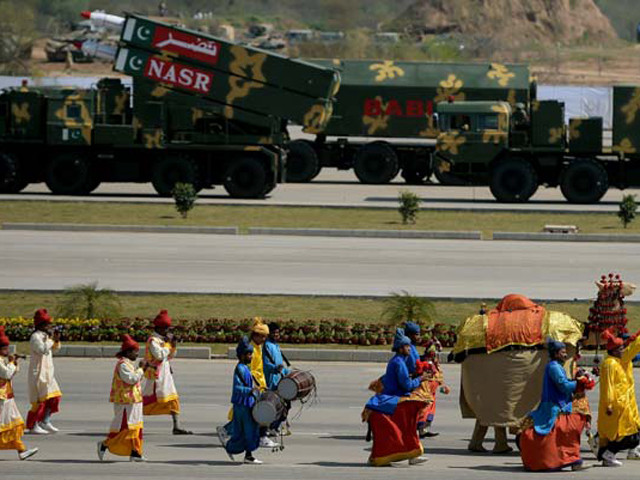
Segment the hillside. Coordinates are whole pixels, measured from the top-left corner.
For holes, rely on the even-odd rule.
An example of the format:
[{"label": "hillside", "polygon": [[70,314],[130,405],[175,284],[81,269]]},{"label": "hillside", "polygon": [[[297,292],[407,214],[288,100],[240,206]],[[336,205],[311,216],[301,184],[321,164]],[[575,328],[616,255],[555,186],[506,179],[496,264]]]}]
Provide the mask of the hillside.
[{"label": "hillside", "polygon": [[615,39],[617,35],[609,20],[592,0],[418,0],[388,25],[388,29],[430,33],[453,33],[463,36],[489,39],[494,46],[515,47],[526,47],[535,44],[570,44],[578,42],[591,43],[598,41]]}]

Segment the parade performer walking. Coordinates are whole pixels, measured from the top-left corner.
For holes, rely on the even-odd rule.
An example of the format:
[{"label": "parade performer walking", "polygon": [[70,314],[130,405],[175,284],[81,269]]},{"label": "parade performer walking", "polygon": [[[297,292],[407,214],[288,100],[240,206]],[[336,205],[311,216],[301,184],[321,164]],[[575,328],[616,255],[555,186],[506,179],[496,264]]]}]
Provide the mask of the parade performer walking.
[{"label": "parade performer walking", "polygon": [[118,360],[113,375],[112,384],[109,401],[114,405],[114,416],[107,439],[98,442],[97,449],[99,460],[102,461],[107,450],[114,455],[130,457],[130,461],[143,462],[147,460],[143,455],[143,399],[141,385],[141,381],[146,370],[154,371],[154,367],[143,361],[136,367],[135,362],[138,357],[139,351],[139,344],[128,335],[123,335],[121,349],[117,354]]},{"label": "parade performer walking", "polygon": [[27,449],[22,440],[24,429],[24,422],[14,399],[12,380],[18,370],[18,358],[13,355],[9,355],[9,349],[10,341],[5,332],[4,326],[0,326],[0,450],[16,450],[20,460],[26,460],[38,452],[38,448]]},{"label": "parade performer walking", "polygon": [[411,342],[410,347],[410,353],[407,359],[407,365],[410,375],[416,376],[416,363],[420,360],[420,356],[417,347],[421,342],[420,333],[421,333],[420,326],[413,322],[409,321],[404,324],[404,329],[405,335],[409,338]]},{"label": "parade performer walking", "polygon": [[62,394],[54,375],[54,368],[52,353],[60,348],[60,336],[58,331],[51,328],[52,319],[46,309],[38,309],[34,316],[34,331],[30,339],[30,359],[28,375],[29,397],[31,408],[27,416],[27,427],[32,434],[44,434],[57,432],[58,428],[54,427],[51,422],[51,415],[58,412]]},{"label": "parade performer walking", "polygon": [[627,457],[633,459],[640,458],[640,452],[638,448],[640,441],[640,418],[636,399],[632,360],[640,351],[640,339],[637,334],[630,338],[631,342],[626,348],[622,339],[613,335],[610,331],[606,330],[602,336],[605,341],[608,354],[604,361],[601,369],[599,406],[598,413],[598,429],[599,443],[598,460],[602,460],[604,466],[612,467],[621,466],[622,462],[616,459],[616,453],[625,450],[632,450]]},{"label": "parade performer walking", "polygon": [[403,329],[397,329],[393,346],[394,356],[388,363],[386,372],[382,379],[383,391],[370,399],[366,405],[362,416],[364,421],[369,423],[373,438],[373,445],[368,464],[375,466],[396,465],[408,459],[409,466],[427,462],[427,458],[422,456],[423,450],[417,431],[417,422],[420,413],[432,399],[428,388],[426,375],[412,379],[407,368],[407,359],[411,351],[411,341],[404,333]]},{"label": "parade performer walking", "polygon": [[433,400],[421,414],[418,420],[418,429],[420,438],[436,437],[440,434],[432,431],[432,424],[435,416],[436,408],[436,397],[439,390],[446,395],[450,394],[450,389],[444,382],[444,377],[438,359],[438,354],[441,349],[441,346],[437,339],[434,337],[425,348],[424,354],[417,363],[417,373],[421,374],[426,372],[428,379],[428,384]]},{"label": "parade performer walking", "polygon": [[564,343],[551,340],[547,345],[550,358],[544,373],[542,397],[539,406],[528,415],[528,422],[533,424],[524,430],[519,438],[520,453],[525,469],[532,471],[553,471],[568,467],[575,471],[585,469],[580,452],[580,438],[588,420],[587,416],[577,411],[573,411],[572,405],[574,394],[594,387],[596,382],[585,375],[581,375],[575,380],[569,380],[563,366],[567,359],[567,351]]},{"label": "parade performer walking", "polygon": [[172,434],[177,435],[185,435],[192,434],[192,432],[181,428],[179,422],[180,407],[179,396],[175,385],[170,360],[174,359],[177,349],[177,343],[175,338],[170,332],[172,321],[166,310],[161,310],[153,321],[154,331],[146,341],[145,361],[156,368],[146,370],[143,388],[143,409],[144,415],[171,415],[173,422]]},{"label": "parade performer walking", "polygon": [[264,344],[263,351],[264,360],[263,365],[267,388],[274,391],[282,378],[290,373],[287,367],[278,342],[280,341],[280,327],[278,323],[273,322],[268,325],[269,335]]},{"label": "parade performer walking", "polygon": [[234,371],[231,402],[233,406],[232,435],[230,439],[224,446],[230,460],[235,461],[233,455],[245,453],[244,463],[251,464],[261,464],[264,463],[253,456],[253,452],[258,449],[260,440],[260,428],[253,418],[251,409],[255,404],[260,388],[255,384],[250,366],[255,347],[244,336],[237,346],[236,351],[238,363]]}]

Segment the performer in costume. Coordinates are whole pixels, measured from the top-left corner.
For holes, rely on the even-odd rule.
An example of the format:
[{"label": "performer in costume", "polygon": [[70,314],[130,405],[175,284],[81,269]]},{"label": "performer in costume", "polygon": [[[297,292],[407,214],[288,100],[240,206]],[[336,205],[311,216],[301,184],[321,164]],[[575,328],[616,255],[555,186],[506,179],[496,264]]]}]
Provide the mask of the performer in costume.
[{"label": "performer in costume", "polygon": [[54,433],[59,430],[51,424],[51,415],[58,412],[62,394],[54,375],[54,368],[52,353],[60,348],[60,336],[58,331],[53,331],[51,326],[52,320],[46,309],[38,309],[34,316],[34,326],[35,330],[30,339],[30,360],[28,376],[29,396],[31,407],[27,417],[27,428],[34,434],[41,434]]},{"label": "performer in costume", "polygon": [[0,450],[16,450],[20,460],[26,460],[38,452],[38,448],[27,449],[22,440],[24,432],[24,422],[15,401],[13,391],[12,380],[18,370],[18,357],[9,354],[9,349],[10,341],[5,332],[4,326],[0,326]]},{"label": "performer in costume", "polygon": [[234,371],[232,396],[231,401],[233,405],[232,434],[230,440],[226,442],[225,449],[230,459],[235,462],[233,455],[245,453],[244,463],[251,464],[262,464],[262,462],[253,456],[253,452],[258,449],[260,438],[260,428],[253,418],[251,410],[261,389],[254,384],[254,378],[249,366],[252,362],[253,346],[245,336],[236,347],[236,353],[239,361]]},{"label": "performer in costume", "polygon": [[109,401],[114,405],[114,416],[107,439],[98,442],[97,449],[98,459],[102,461],[107,450],[114,455],[123,456],[129,456],[131,461],[138,462],[143,462],[147,460],[143,455],[143,400],[141,382],[146,370],[152,371],[156,368],[142,360],[137,367],[135,363],[139,353],[139,344],[128,335],[123,335],[120,353],[116,355],[119,359],[114,370]]},{"label": "performer in costume", "polygon": [[640,442],[640,418],[636,399],[632,360],[640,351],[640,339],[637,334],[632,336],[630,344],[625,348],[624,341],[607,330],[602,335],[607,342],[606,346],[608,354],[602,365],[600,380],[600,393],[598,415],[598,429],[599,443],[598,460],[602,460],[604,466],[613,467],[623,465],[616,457],[617,453],[624,450],[632,450],[628,458],[634,459],[640,457],[638,446]]},{"label": "performer in costume", "polygon": [[410,375],[415,376],[416,374],[416,363],[420,358],[417,348],[421,341],[420,334],[421,333],[420,326],[413,322],[409,321],[405,323],[404,328],[405,335],[411,340],[410,350],[410,354],[407,358],[407,365]]},{"label": "performer in costume", "polygon": [[444,382],[444,377],[438,359],[438,354],[441,349],[441,345],[435,337],[426,345],[424,354],[417,363],[417,373],[420,374],[426,373],[429,379],[428,383],[430,391],[433,397],[433,401],[429,405],[421,414],[418,421],[418,429],[420,438],[434,437],[440,434],[431,430],[436,410],[436,396],[439,390],[446,395],[450,394],[450,389]]},{"label": "performer in costume", "polygon": [[177,350],[176,339],[170,332],[172,321],[168,314],[167,310],[161,310],[153,321],[154,332],[147,340],[146,344],[145,359],[147,363],[155,367],[155,369],[148,369],[145,373],[145,381],[143,385],[143,415],[171,415],[173,422],[173,435],[185,435],[192,434],[192,432],[181,428],[179,424],[180,405],[178,392],[175,385],[170,362],[174,357]]},{"label": "performer in costume", "polygon": [[395,465],[408,459],[410,466],[426,462],[427,458],[422,456],[423,450],[417,431],[417,421],[420,413],[431,399],[426,382],[426,376],[412,379],[407,368],[407,359],[411,351],[411,341],[404,333],[403,329],[398,328],[393,343],[394,357],[389,361],[385,374],[382,379],[383,390],[368,401],[363,412],[363,420],[369,423],[373,438],[373,445],[368,464],[375,466]]},{"label": "performer in costume", "polygon": [[290,373],[289,369],[286,366],[280,347],[278,343],[280,339],[280,328],[279,324],[273,322],[268,325],[269,335],[263,347],[263,354],[264,360],[263,365],[267,388],[274,391],[282,378]]},{"label": "performer in costume", "polygon": [[576,392],[582,392],[595,386],[595,382],[583,374],[575,380],[569,380],[563,366],[567,358],[567,351],[564,343],[552,340],[547,343],[550,359],[545,369],[541,401],[537,408],[528,415],[529,423],[533,424],[524,430],[519,437],[520,452],[525,469],[532,471],[554,471],[569,467],[574,471],[585,469],[580,452],[580,439],[588,417],[577,411],[573,411],[573,397]]}]

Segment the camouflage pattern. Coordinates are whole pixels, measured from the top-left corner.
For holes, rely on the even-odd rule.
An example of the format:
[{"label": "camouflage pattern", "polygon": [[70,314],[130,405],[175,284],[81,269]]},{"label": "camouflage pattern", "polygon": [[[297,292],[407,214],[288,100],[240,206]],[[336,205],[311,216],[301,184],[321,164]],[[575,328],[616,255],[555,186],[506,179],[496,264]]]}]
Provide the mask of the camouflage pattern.
[{"label": "camouflage pattern", "polygon": [[640,147],[640,87],[634,86],[616,86],[613,90],[613,151],[624,157],[632,157],[636,156]]},{"label": "camouflage pattern", "polygon": [[434,138],[439,134],[433,118],[434,105],[452,98],[456,101],[471,100],[505,101],[513,105],[519,102],[529,103],[532,87],[528,66],[493,63],[489,64],[409,62],[397,62],[380,60],[328,61],[313,61],[321,65],[334,66],[341,71],[342,82],[336,98],[333,115],[323,133],[338,136],[370,136],[383,137]]},{"label": "camouflage pattern", "polygon": [[531,142],[533,147],[540,147],[550,149],[564,150],[566,147],[566,130],[564,116],[564,104],[560,102],[551,100],[533,102],[531,106]]},{"label": "camouflage pattern", "polygon": [[569,142],[569,152],[578,154],[598,152],[602,149],[603,139],[603,120],[599,117],[591,118],[572,118],[569,122],[568,138]]},{"label": "camouflage pattern", "polygon": [[[270,85],[277,89],[292,92],[315,99],[331,99],[337,92],[340,82],[340,77],[336,70],[289,58],[270,52],[246,46],[242,46],[223,39],[206,34],[176,27],[135,15],[128,15],[121,35],[121,41],[129,48],[137,48],[156,53],[160,53],[217,74],[223,73],[228,81],[236,83],[240,90],[251,88],[252,84]],[[275,105],[282,101],[278,96],[272,100]]]},{"label": "camouflage pattern", "polygon": [[[136,78],[145,78],[155,82],[163,88],[199,95],[203,99],[225,106],[222,111],[227,118],[233,118],[236,109],[264,116],[271,116],[289,119],[306,127],[322,128],[331,116],[331,100],[325,100],[304,96],[292,91],[281,89],[269,84],[256,81],[248,81],[241,77],[203,67],[195,67],[191,64],[176,60],[168,56],[158,55],[139,49],[121,48],[118,53],[114,69]],[[256,77],[263,78],[260,62],[253,67]]]}]

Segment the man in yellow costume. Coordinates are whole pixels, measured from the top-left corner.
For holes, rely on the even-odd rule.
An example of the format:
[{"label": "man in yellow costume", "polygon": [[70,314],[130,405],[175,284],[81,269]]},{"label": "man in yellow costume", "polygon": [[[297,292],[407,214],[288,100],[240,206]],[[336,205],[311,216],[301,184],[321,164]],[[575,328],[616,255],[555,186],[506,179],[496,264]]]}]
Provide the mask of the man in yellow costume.
[{"label": "man in yellow costume", "polygon": [[176,339],[169,331],[172,321],[168,314],[167,310],[161,310],[153,321],[154,331],[146,343],[145,359],[147,363],[156,368],[145,371],[145,381],[143,387],[143,409],[144,415],[171,415],[173,422],[173,435],[188,435],[193,433],[181,428],[179,424],[180,405],[179,396],[174,381],[170,362],[174,357],[177,350]]},{"label": "man in yellow costume", "polygon": [[615,336],[609,331],[605,331],[602,336],[607,342],[606,346],[608,354],[602,365],[600,383],[600,393],[598,415],[598,425],[599,443],[598,460],[603,461],[603,466],[612,467],[622,466],[622,462],[616,459],[616,454],[621,451],[630,450],[628,459],[640,459],[640,452],[638,448],[640,441],[640,417],[636,400],[632,360],[640,351],[640,339],[637,334],[631,337],[632,341],[626,348],[622,339]]},{"label": "man in yellow costume", "polygon": [[[251,329],[250,342],[253,348],[253,354],[251,362],[249,366],[255,384],[261,393],[268,389],[264,371],[263,352],[263,348],[269,334],[269,328],[260,317],[256,317]],[[230,421],[224,426],[217,427],[218,438],[224,447],[233,434],[232,429],[232,422]],[[267,437],[267,428],[260,427],[260,447],[269,448],[274,448],[280,445]]]}]

